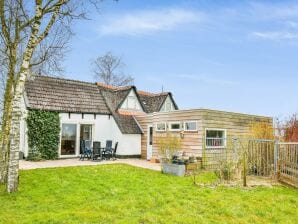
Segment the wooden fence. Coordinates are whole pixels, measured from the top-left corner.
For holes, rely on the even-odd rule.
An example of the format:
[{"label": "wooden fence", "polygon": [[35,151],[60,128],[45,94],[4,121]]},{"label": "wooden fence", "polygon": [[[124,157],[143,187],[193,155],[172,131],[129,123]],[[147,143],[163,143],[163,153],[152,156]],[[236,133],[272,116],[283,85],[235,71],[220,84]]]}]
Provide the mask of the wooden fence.
[{"label": "wooden fence", "polygon": [[278,143],[277,146],[277,174],[278,178],[280,181],[296,187],[298,187],[298,143]]},{"label": "wooden fence", "polygon": [[273,140],[259,139],[252,139],[229,138],[225,139],[225,147],[220,148],[218,147],[204,147],[202,155],[202,168],[206,170],[218,170],[224,166],[228,166],[234,163],[243,166],[243,156],[245,156],[245,162],[247,169],[247,174],[255,176],[276,177],[280,181],[293,186],[298,187],[298,143],[292,143],[290,142],[286,143],[278,142]]}]

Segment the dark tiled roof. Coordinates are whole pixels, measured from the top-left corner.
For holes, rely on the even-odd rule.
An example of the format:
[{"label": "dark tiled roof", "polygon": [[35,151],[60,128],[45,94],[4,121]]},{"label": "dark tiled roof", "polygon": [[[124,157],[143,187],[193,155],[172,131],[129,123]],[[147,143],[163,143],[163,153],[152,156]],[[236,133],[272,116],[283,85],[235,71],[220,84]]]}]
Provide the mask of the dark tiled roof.
[{"label": "dark tiled roof", "polygon": [[161,107],[168,96],[170,96],[174,103],[176,110],[178,108],[171,94],[172,93],[166,93],[154,94],[142,91],[137,91],[134,86],[128,86],[118,87],[97,83],[97,84],[59,78],[56,78],[44,76],[36,76],[34,79],[26,82],[26,92],[28,107],[30,109],[37,109],[61,112],[91,113],[106,114],[112,114],[119,128],[123,134],[139,134],[143,132],[138,125],[132,114],[126,113],[120,113],[118,110],[122,103],[126,98],[131,90],[135,91],[145,112],[148,113],[156,112],[160,111]]},{"label": "dark tiled roof", "polygon": [[172,93],[167,92],[158,94],[151,94],[146,92],[140,91],[138,91],[138,94],[141,101],[147,113],[159,112],[160,111],[163,104],[168,96],[170,96],[174,104],[176,110],[178,108],[171,94]]},{"label": "dark tiled roof", "polygon": [[101,93],[96,85],[92,83],[50,77],[44,76],[36,76],[33,80],[27,81],[25,86],[27,99],[28,99],[28,107],[31,109],[37,109],[53,111],[64,112],[90,113],[111,114],[109,110]]},{"label": "dark tiled roof", "polygon": [[168,96],[170,96],[177,111],[178,107],[173,98],[171,93],[169,92],[157,93],[152,93],[144,91],[137,91],[135,86],[122,86],[116,87],[118,86],[108,85],[103,83],[97,82],[98,87],[103,90],[114,91],[114,92],[119,94],[117,98],[118,98],[118,104],[117,106],[119,107],[131,89],[134,89],[139,100],[144,110],[144,112],[148,113],[159,112],[163,104]]},{"label": "dark tiled roof", "polygon": [[118,126],[122,133],[127,134],[141,134],[142,132],[136,121],[132,115],[122,115],[117,112],[119,106],[123,101],[129,93],[131,89],[117,90],[113,90],[105,88],[100,88],[108,106]]}]

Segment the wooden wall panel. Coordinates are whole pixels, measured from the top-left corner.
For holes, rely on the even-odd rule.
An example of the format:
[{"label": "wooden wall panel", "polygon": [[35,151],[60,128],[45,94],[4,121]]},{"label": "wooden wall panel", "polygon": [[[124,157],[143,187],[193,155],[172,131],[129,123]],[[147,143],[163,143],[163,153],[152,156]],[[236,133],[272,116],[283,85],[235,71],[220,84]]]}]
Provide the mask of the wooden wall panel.
[{"label": "wooden wall panel", "polygon": [[[181,139],[182,145],[182,150],[188,154],[201,155],[203,147],[203,139],[205,136],[205,129],[210,128],[227,129],[227,138],[235,137],[248,136],[250,129],[250,125],[254,122],[260,122],[273,123],[272,118],[268,117],[259,116],[228,112],[212,110],[202,109],[197,109],[193,110],[181,110],[169,112],[162,112],[150,114],[148,115],[136,116],[137,121],[143,130],[141,145],[142,158],[146,159],[147,147],[147,129],[148,125],[153,125],[154,129],[153,134],[153,156],[158,157],[157,150],[156,137],[162,134],[161,132],[156,132],[155,127],[156,123],[163,122],[170,122],[177,121],[181,122],[188,121],[197,121],[198,125],[198,131],[194,132],[188,132],[184,131],[184,138]],[[171,133],[180,136],[180,132],[169,132]]]}]

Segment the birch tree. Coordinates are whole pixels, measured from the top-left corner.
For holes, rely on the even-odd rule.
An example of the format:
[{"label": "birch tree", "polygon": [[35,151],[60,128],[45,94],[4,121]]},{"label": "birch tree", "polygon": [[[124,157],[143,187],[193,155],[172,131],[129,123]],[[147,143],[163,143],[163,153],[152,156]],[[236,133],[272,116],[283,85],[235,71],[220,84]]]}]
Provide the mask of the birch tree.
[{"label": "birch tree", "polygon": [[[55,49],[51,43],[51,36],[61,34],[61,27],[70,30],[70,25],[74,19],[80,19],[86,17],[85,5],[88,1],[62,0],[37,0],[33,1],[13,0],[0,0],[1,50],[1,54],[5,55],[4,60],[3,67],[6,72],[5,81],[5,88],[3,106],[1,147],[0,170],[0,182],[6,182],[8,192],[12,192],[17,191],[18,187],[20,127],[20,120],[23,112],[21,104],[26,80],[32,75],[32,71],[42,72],[46,67],[44,61],[52,62],[51,66],[55,67],[59,65],[55,59]],[[90,1],[87,3],[93,3],[95,7],[99,1]],[[55,40],[55,43],[60,40],[65,38],[65,35]]]}]

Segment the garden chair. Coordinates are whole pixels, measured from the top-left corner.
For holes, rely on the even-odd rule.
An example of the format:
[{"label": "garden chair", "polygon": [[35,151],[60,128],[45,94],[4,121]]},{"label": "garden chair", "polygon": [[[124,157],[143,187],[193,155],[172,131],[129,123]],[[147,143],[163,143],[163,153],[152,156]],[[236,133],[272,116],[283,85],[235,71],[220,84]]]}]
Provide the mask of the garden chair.
[{"label": "garden chair", "polygon": [[118,141],[117,143],[116,141],[115,146],[113,149],[112,156],[113,160],[116,160],[116,154],[118,146]]},{"label": "garden chair", "polygon": [[111,140],[107,140],[106,143],[106,145],[104,149],[103,155],[105,159],[109,159],[111,158],[113,153],[112,142]]},{"label": "garden chair", "polygon": [[81,140],[80,143],[81,155],[80,160],[84,160],[86,158],[91,159],[92,154],[91,145],[91,141],[89,140]]},{"label": "garden chair", "polygon": [[93,144],[93,148],[92,159],[94,160],[98,159],[99,156],[101,160],[102,159],[101,156],[102,158],[101,153],[101,142],[99,141],[94,141]]}]

